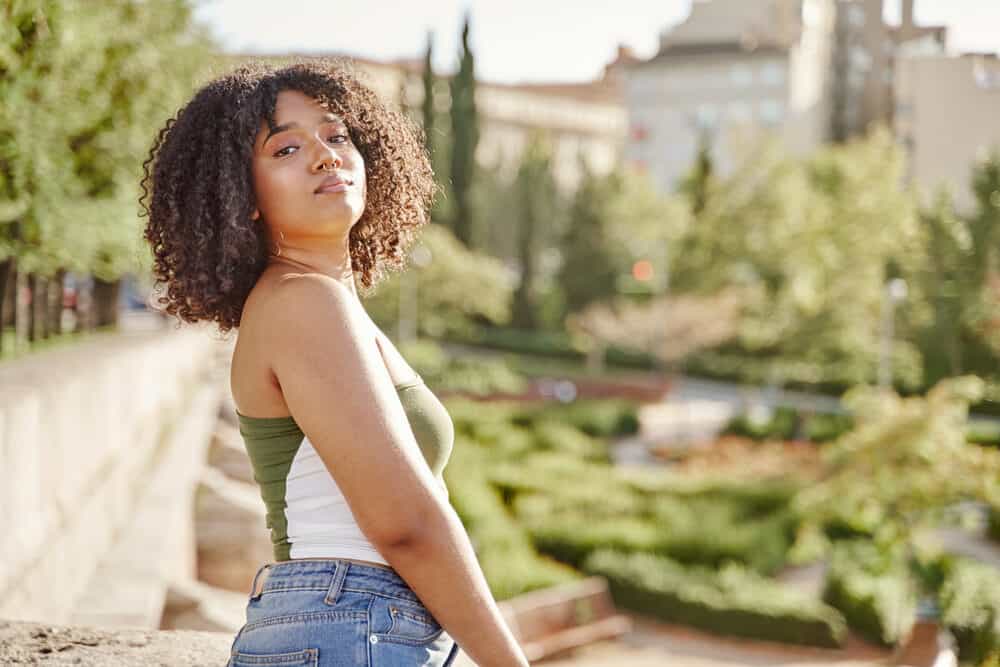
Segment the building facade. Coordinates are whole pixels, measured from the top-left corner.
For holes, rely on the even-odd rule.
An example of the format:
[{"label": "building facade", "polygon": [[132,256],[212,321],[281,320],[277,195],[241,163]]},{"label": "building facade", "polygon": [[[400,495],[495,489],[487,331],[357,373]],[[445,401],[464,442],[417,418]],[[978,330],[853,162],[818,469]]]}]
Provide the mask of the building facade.
[{"label": "building facade", "polygon": [[630,125],[624,153],[628,162],[649,172],[654,183],[663,191],[673,191],[693,163],[701,144],[708,147],[716,169],[724,174],[732,170],[751,149],[766,137],[777,136],[792,152],[807,153],[825,141],[829,133],[832,43],[835,8],[831,0],[715,0],[695,2],[687,20],[662,34],[659,52],[651,59],[628,67],[624,92]]},{"label": "building facade", "polygon": [[832,77],[831,140],[840,141],[863,134],[874,124],[892,125],[895,106],[893,100],[895,73],[898,59],[907,54],[942,55],[945,50],[947,31],[945,26],[916,26],[913,19],[913,0],[901,0],[901,22],[899,26],[888,26],[883,21],[884,0],[836,0],[835,7],[833,64]]},{"label": "building facade", "polygon": [[926,205],[941,187],[950,191],[959,210],[967,213],[972,208],[974,201],[970,186],[971,171],[975,163],[1000,147],[1000,61],[995,54],[955,56],[912,54],[899,59],[895,80],[895,134],[908,154],[909,177]]}]

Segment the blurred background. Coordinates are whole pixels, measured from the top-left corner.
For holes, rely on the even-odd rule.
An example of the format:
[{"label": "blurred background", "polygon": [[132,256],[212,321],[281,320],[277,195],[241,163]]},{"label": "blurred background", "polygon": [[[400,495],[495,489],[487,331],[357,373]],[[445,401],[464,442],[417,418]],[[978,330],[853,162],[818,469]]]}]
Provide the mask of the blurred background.
[{"label": "blurred background", "polygon": [[[142,166],[156,133],[202,83],[248,59],[347,57],[364,82],[422,126],[441,192],[406,268],[364,298],[365,307],[453,414],[457,444],[446,474],[453,504],[467,526],[491,586],[530,655],[555,665],[1000,664],[1000,5],[993,0],[680,0],[668,2],[370,2],[125,0],[0,0],[0,579],[0,619],[0,657],[48,663],[54,654],[101,662],[97,652],[157,650],[168,664],[219,664],[240,624],[253,573],[272,556],[262,506],[236,427],[228,386],[228,358],[236,335],[176,324],[158,312],[138,201]],[[169,635],[150,632],[131,644],[116,640],[123,628],[215,631],[185,642],[203,652],[181,657]]]}]

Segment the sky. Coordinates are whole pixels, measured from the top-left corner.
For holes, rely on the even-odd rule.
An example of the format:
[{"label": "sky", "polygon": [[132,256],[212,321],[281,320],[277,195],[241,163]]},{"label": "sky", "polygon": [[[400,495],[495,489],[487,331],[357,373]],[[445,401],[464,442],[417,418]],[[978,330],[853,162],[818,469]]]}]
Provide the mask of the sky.
[{"label": "sky", "polygon": [[[470,39],[476,58],[477,78],[497,83],[589,81],[599,77],[605,65],[614,58],[618,44],[628,45],[643,59],[655,55],[661,30],[686,18],[692,0],[357,0],[196,0],[196,18],[207,25],[226,50],[251,53],[334,52],[380,60],[423,57],[429,33],[434,33],[434,68],[441,73],[452,72],[456,65],[462,16],[469,10],[472,16]],[[916,23],[949,25],[949,48],[956,52],[1000,52],[1000,0],[915,0]],[[899,13],[897,0],[886,0],[886,21],[898,22]]]}]

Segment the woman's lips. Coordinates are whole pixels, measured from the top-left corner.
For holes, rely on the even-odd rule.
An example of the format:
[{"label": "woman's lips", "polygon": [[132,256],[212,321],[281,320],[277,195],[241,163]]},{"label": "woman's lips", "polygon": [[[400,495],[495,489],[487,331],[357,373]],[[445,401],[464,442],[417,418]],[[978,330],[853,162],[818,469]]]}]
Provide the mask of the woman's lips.
[{"label": "woman's lips", "polygon": [[315,191],[316,194],[337,193],[346,191],[349,187],[349,183],[343,182],[322,186]]},{"label": "woman's lips", "polygon": [[353,183],[349,179],[335,175],[331,175],[324,179],[319,186],[313,193],[317,194],[343,192]]}]

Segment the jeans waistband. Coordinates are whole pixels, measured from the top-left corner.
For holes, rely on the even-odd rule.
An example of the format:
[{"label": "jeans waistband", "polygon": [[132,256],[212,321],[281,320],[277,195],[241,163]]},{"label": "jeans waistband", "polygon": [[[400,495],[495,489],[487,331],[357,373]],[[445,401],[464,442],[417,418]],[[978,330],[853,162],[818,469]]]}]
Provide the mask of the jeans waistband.
[{"label": "jeans waistband", "polygon": [[419,603],[419,599],[402,578],[391,568],[375,564],[368,564],[342,559],[296,559],[265,564],[256,573],[251,589],[251,598],[258,598],[263,594],[294,590],[327,590],[327,600],[333,602],[343,590],[372,593]]}]

